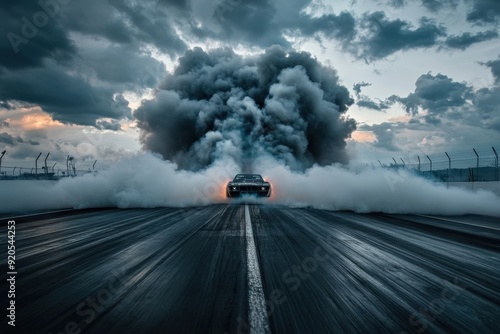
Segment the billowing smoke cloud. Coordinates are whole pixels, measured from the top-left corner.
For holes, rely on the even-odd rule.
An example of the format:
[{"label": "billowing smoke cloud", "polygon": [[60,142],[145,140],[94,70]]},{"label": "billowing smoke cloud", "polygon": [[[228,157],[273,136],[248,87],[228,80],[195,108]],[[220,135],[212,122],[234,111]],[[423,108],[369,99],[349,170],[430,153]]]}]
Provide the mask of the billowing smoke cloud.
[{"label": "billowing smoke cloud", "polygon": [[335,71],[322,65],[308,53],[289,52],[276,45],[257,57],[243,57],[234,53],[231,49],[222,49],[206,52],[199,48],[188,51],[180,60],[175,72],[168,76],[153,100],[144,102],[135,114],[141,131],[141,140],[145,148],[160,154],[166,159],[176,162],[180,168],[188,170],[200,170],[220,159],[231,158],[245,171],[251,171],[256,158],[265,155],[271,156],[294,170],[303,170],[315,164],[347,163],[346,140],[356,128],[355,121],[343,115],[353,102],[347,89],[341,85]]},{"label": "billowing smoke cloud", "polygon": [[127,208],[182,207],[227,203],[255,202],[265,204],[276,204],[294,207],[309,207],[331,210],[350,210],[358,212],[415,213],[456,215],[470,213],[500,216],[500,197],[486,191],[473,192],[436,183],[408,173],[381,169],[364,169],[357,171],[336,165],[321,167],[316,165],[305,172],[296,172],[269,157],[262,157],[256,162],[262,169],[264,178],[272,183],[273,191],[271,198],[260,199],[242,198],[238,200],[227,200],[225,194],[225,185],[239,171],[239,167],[226,161],[218,161],[208,168],[197,172],[179,170],[176,165],[150,153],[146,153],[126,160],[106,170],[76,178],[66,178],[59,181],[3,181],[0,190],[0,212],[22,212],[46,209],[112,207]]}]

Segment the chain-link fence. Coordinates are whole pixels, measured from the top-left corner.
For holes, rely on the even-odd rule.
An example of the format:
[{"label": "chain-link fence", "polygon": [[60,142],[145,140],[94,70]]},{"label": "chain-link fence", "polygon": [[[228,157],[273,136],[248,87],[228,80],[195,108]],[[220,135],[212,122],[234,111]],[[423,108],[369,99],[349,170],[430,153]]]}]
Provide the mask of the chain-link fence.
[{"label": "chain-link fence", "polygon": [[[20,163],[19,166],[13,166],[9,163],[7,166],[5,163],[5,151],[0,153],[0,180],[56,180],[65,177],[72,177],[81,176],[85,174],[97,172],[95,168],[97,160],[90,164],[87,163],[86,169],[77,169],[75,159],[69,155],[66,160],[67,161],[61,162],[47,161],[49,154],[44,158],[40,155],[34,160],[32,165],[29,163]],[[55,168],[57,166],[60,168]],[[58,166],[63,166],[62,168]]]},{"label": "chain-link fence", "polygon": [[85,174],[91,173],[95,173],[98,171],[90,170],[72,169],[68,171],[67,169],[54,169],[48,168],[48,171],[46,173],[44,168],[38,168],[38,171],[34,168],[20,167],[2,166],[0,176],[0,180],[25,179],[59,179],[63,177],[70,177],[81,176]]},{"label": "chain-link fence", "polygon": [[445,182],[470,182],[493,181],[499,181],[499,162],[497,150],[494,146],[488,149],[477,149],[473,148],[465,150],[453,151],[436,154],[427,154],[420,152],[416,154],[403,157],[393,157],[391,161],[377,161],[382,166],[388,168],[407,168],[424,177]]}]

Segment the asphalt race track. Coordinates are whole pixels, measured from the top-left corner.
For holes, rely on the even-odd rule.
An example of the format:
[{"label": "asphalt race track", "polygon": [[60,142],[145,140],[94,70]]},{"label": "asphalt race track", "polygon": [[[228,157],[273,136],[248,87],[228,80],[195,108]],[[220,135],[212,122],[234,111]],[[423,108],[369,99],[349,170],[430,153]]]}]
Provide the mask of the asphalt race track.
[{"label": "asphalt race track", "polygon": [[[363,214],[255,205],[219,205],[187,209],[77,210],[16,217],[16,329],[8,328],[3,314],[0,332],[35,333],[340,333],[346,332],[369,333],[500,333],[500,223],[498,218],[478,216],[438,217],[411,215]],[[4,314],[7,306],[6,251],[2,261],[1,301]],[[7,249],[7,228],[1,228],[0,249]],[[3,217],[2,226],[7,226],[7,217]]]}]

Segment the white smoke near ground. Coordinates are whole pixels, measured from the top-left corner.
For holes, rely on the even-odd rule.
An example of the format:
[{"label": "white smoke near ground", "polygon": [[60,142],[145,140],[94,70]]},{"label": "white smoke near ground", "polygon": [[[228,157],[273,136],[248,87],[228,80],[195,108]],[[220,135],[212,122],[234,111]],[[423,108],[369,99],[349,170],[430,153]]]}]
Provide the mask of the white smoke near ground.
[{"label": "white smoke near ground", "polygon": [[346,210],[364,213],[374,212],[454,215],[477,214],[500,216],[500,197],[488,191],[473,192],[456,188],[447,188],[445,184],[438,184],[403,171],[393,171],[380,168],[355,171],[339,165],[314,166],[303,172],[293,171],[271,157],[261,158],[255,164],[265,179],[271,182],[273,191],[271,198],[255,198],[227,199],[225,195],[226,183],[240,171],[240,167],[230,159],[219,160],[206,169],[196,172],[180,170],[177,165],[149,152],[123,161],[119,164],[98,173],[54,181],[3,181],[0,185],[0,213],[20,212],[74,208],[101,208],[108,207],[129,208],[186,207],[215,204],[248,202],[260,204],[271,204],[292,207],[308,207],[330,210]]},{"label": "white smoke near ground", "polygon": [[281,165],[274,164],[267,169],[265,174],[275,187],[272,202],[278,204],[294,207],[310,207],[329,210],[346,210],[361,213],[380,212],[398,214],[427,214],[450,215],[477,214],[500,216],[500,197],[489,191],[471,191],[454,187],[447,188],[446,183],[436,183],[413,174],[404,170],[389,170],[382,168],[366,168],[359,171],[355,171],[336,165],[323,167],[315,166],[300,174],[293,172]]},{"label": "white smoke near ground", "polygon": [[227,175],[237,173],[238,167],[229,160],[214,164],[210,167],[200,172],[191,172],[178,169],[177,165],[150,153],[145,153],[122,161],[114,166],[94,174],[90,173],[79,177],[69,177],[56,181],[37,181],[31,180],[5,181],[1,183],[0,194],[0,212],[13,212],[75,208],[104,208],[108,207],[129,208],[182,207],[211,204],[223,202],[225,195],[222,191],[221,185],[227,180]]}]

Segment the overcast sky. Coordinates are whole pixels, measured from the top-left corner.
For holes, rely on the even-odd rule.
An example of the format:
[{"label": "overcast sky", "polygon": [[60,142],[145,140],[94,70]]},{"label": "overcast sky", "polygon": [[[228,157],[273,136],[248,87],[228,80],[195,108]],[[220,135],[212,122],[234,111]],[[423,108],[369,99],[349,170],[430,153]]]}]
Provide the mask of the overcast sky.
[{"label": "overcast sky", "polygon": [[153,1],[81,0],[4,0],[0,9],[0,151],[7,150],[3,165],[31,166],[39,152],[51,152],[52,161],[63,163],[68,153],[77,159],[79,168],[88,168],[96,158],[107,165],[142,149],[136,111],[153,99],[168,75],[172,74],[185,52],[195,47],[208,51],[218,48],[229,48],[243,57],[257,56],[274,45],[293,51],[307,51],[320,63],[336,71],[341,85],[347,88],[354,101],[345,114],[357,121],[357,129],[348,141],[348,151],[353,160],[368,162],[418,154],[500,146],[500,0],[349,0],[321,1],[297,0],[282,1],[272,0],[157,0]]}]

